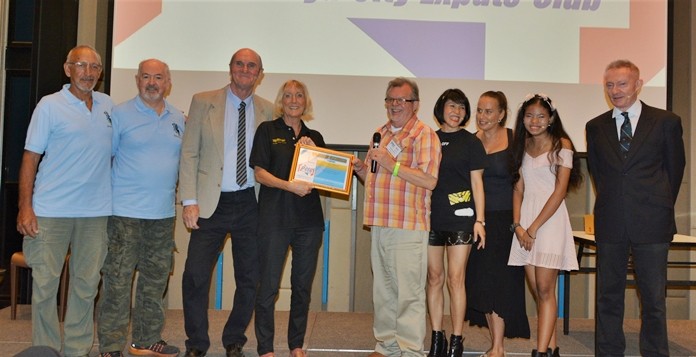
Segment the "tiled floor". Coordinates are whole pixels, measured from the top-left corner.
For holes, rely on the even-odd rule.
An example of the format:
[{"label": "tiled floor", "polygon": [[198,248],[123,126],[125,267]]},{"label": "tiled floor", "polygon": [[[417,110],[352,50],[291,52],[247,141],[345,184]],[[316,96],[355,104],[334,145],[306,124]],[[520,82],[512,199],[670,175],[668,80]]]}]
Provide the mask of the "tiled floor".
[{"label": "tiled floor", "polygon": [[[373,350],[375,342],[372,333],[372,315],[365,313],[349,313],[311,312],[305,344],[310,357],[365,357]],[[29,347],[31,342],[31,321],[30,306],[22,305],[19,309],[17,321],[10,320],[10,308],[0,309],[0,357],[11,356]],[[593,356],[594,320],[580,319],[571,319],[570,334],[566,336],[559,334],[558,341],[563,356]],[[682,320],[671,320],[668,325],[670,337],[670,351],[672,356],[696,356],[696,338],[693,333],[696,329],[696,321]],[[181,310],[168,310],[167,315],[167,322],[163,337],[170,343],[183,349],[185,338],[183,327],[183,315]],[[229,312],[210,310],[210,326],[211,346],[208,357],[224,357],[224,350],[220,341],[221,331]],[[489,347],[489,335],[486,329],[467,327],[465,331],[465,356],[478,356]],[[532,330],[532,340],[514,339],[505,341],[508,356],[528,356],[534,345],[536,319],[530,319]],[[289,356],[286,341],[287,312],[278,312],[276,316],[276,356]],[[638,356],[638,337],[639,321],[631,320],[625,322],[627,342],[627,355]],[[252,324],[246,332],[249,339],[243,352],[249,357],[256,357],[256,342]],[[90,356],[98,356],[98,346],[96,340]],[[445,328],[448,333],[452,331],[448,319]],[[425,347],[429,348],[429,340],[425,340]]]}]

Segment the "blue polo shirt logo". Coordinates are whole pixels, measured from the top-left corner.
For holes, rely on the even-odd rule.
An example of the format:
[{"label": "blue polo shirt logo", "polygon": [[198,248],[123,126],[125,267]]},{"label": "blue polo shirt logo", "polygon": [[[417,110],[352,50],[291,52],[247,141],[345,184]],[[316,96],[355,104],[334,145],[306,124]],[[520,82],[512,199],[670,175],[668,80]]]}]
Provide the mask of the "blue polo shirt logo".
[{"label": "blue polo shirt logo", "polygon": [[173,128],[174,134],[175,137],[180,138],[181,136],[181,130],[177,124],[172,122],[172,124],[171,122]]},{"label": "blue polo shirt logo", "polygon": [[106,117],[106,121],[108,122],[107,126],[110,127],[112,127],[112,120],[110,114],[106,111],[104,111],[104,113]]}]

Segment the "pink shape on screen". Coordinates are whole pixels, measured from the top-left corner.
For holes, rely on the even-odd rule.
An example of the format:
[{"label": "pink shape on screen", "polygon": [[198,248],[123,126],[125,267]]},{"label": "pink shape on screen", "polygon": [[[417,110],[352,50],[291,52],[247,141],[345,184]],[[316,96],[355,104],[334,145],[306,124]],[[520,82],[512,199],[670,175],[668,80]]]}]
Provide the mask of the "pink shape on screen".
[{"label": "pink shape on screen", "polygon": [[162,0],[117,0],[114,6],[114,20],[113,47],[118,45],[140,29],[146,24],[160,14],[162,10]]},{"label": "pink shape on screen", "polygon": [[629,59],[640,68],[642,78],[645,82],[649,81],[666,66],[667,37],[666,14],[666,0],[630,0],[630,13],[629,28],[625,29],[593,28],[580,28],[580,84],[593,84],[602,83],[604,70],[607,64],[618,59]]}]

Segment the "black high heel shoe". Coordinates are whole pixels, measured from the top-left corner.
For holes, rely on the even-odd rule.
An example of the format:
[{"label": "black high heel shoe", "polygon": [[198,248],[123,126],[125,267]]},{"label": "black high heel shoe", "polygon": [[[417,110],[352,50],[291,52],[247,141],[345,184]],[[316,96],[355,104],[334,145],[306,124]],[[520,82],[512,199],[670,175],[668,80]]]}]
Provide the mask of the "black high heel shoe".
[{"label": "black high heel shoe", "polygon": [[446,357],[461,357],[463,353],[463,344],[464,338],[461,336],[450,335],[450,344],[449,351]]},{"label": "black high heel shoe", "polygon": [[445,330],[441,331],[432,331],[431,345],[430,350],[427,357],[446,357],[447,344],[447,340],[445,337]]},{"label": "black high heel shoe", "polygon": [[534,357],[551,357],[552,355],[552,351],[549,347],[546,352],[541,353],[536,350],[537,349],[532,350],[531,356]]}]

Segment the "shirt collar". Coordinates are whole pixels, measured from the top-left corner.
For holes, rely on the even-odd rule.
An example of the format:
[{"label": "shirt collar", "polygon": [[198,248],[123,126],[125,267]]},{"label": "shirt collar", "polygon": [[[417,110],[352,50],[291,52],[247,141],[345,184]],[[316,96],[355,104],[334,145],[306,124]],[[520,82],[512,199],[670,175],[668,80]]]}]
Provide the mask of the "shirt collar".
[{"label": "shirt collar", "polygon": [[[629,113],[629,117],[630,119],[635,118],[639,116],[641,111],[641,104],[640,100],[636,100],[628,109],[627,112]],[[612,115],[615,119],[623,121],[624,120],[622,114],[623,111],[615,107],[614,107]]]},{"label": "shirt collar", "polygon": [[[284,121],[282,117],[280,117],[275,120],[275,125],[279,127],[280,128],[291,128]],[[304,121],[305,120],[300,120],[301,125],[300,134],[302,134],[308,132],[309,130]]]},{"label": "shirt collar", "polygon": [[238,97],[232,92],[230,87],[226,85],[227,100],[233,104],[234,108],[239,108],[241,102],[245,102],[246,106],[248,109],[253,99],[253,95],[251,95],[244,100],[243,100]]},{"label": "shirt collar", "polygon": [[380,129],[380,131],[384,133],[388,132],[394,135],[405,132],[410,132],[413,127],[418,119],[416,115],[414,115],[400,128],[396,128],[396,129],[391,125],[391,121],[387,121]]},{"label": "shirt collar", "polygon": [[[69,84],[64,84],[61,90],[62,95],[68,100],[68,103],[72,105],[77,104],[83,102],[83,101],[78,98],[69,90],[71,86],[70,82]],[[99,105],[100,101],[99,97],[94,95],[94,91],[93,90],[91,94],[93,102]]]},{"label": "shirt collar", "polygon": [[[140,96],[141,95],[136,95],[135,100],[135,106],[138,111],[144,113],[150,112],[156,115],[157,115],[157,112],[152,108],[146,105]],[[169,104],[165,99],[164,102],[164,107],[161,115],[157,116],[162,117],[164,116],[170,112],[170,108]]]}]

